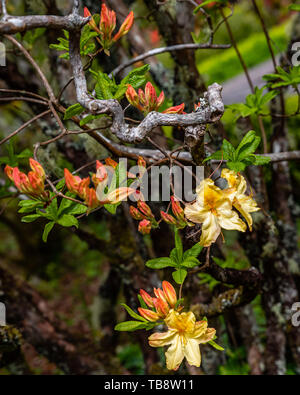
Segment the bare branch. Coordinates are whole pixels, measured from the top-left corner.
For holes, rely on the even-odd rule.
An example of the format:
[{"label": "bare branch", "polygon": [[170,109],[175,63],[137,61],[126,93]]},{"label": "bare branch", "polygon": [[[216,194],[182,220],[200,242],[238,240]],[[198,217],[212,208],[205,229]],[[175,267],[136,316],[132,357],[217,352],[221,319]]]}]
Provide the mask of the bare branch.
[{"label": "bare branch", "polygon": [[210,44],[212,43],[202,44],[189,43],[187,44],[180,44],[171,46],[156,48],[146,52],[120,65],[111,72],[110,76],[116,75],[126,68],[137,62],[139,62],[149,57],[155,56],[159,54],[167,52],[171,52],[189,49],[191,50],[204,49],[227,49],[232,46],[229,44]]},{"label": "bare branch", "polygon": [[60,30],[65,29],[71,31],[82,28],[88,22],[90,18],[85,18],[78,15],[72,13],[72,14],[66,16],[44,15],[16,16],[4,14],[0,21],[0,34],[14,34],[19,32],[23,32],[37,28],[41,27],[48,28],[55,30]]},{"label": "bare branch", "polygon": [[188,114],[166,114],[155,112],[149,113],[141,123],[136,127],[131,127],[125,122],[123,109],[117,100],[97,100],[88,94],[86,79],[84,73],[80,55],[79,41],[80,37],[80,31],[73,33],[70,38],[70,60],[73,71],[76,93],[78,102],[92,114],[108,114],[112,116],[112,123],[111,130],[121,141],[126,142],[134,143],[142,141],[155,127],[162,126],[179,126],[183,127],[216,122],[220,119],[224,111],[224,105],[221,96],[222,87],[216,83],[208,87],[208,91],[205,95],[206,101],[206,105],[202,110]]}]

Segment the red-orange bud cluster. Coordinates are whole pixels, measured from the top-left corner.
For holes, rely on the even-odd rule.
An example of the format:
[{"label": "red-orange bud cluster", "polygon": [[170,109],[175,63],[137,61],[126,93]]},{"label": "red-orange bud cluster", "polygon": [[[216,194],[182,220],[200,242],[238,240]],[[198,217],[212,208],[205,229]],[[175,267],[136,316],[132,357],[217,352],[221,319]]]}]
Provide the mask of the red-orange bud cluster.
[{"label": "red-orange bud cluster", "polygon": [[154,293],[156,297],[151,297],[147,292],[142,289],[140,290],[140,294],[146,305],[155,310],[151,310],[143,308],[138,309],[141,316],[148,320],[152,322],[156,321],[161,318],[165,318],[168,314],[170,310],[174,308],[177,302],[176,292],[172,285],[166,281],[162,281],[162,289],[158,288],[154,288]]},{"label": "red-orange bud cluster", "polygon": [[161,211],[161,216],[163,220],[167,223],[171,225],[175,225],[178,229],[183,228],[187,225],[191,226],[191,225],[186,219],[184,215],[184,211],[180,204],[175,198],[173,195],[171,198],[172,211],[173,215],[168,214],[163,211]]},{"label": "red-orange bud cluster", "polygon": [[108,9],[108,8],[103,2],[101,9],[100,22],[98,27],[96,23],[90,12],[86,6],[84,9],[84,17],[91,17],[89,25],[92,29],[98,33],[97,39],[103,48],[106,54],[109,55],[109,50],[113,43],[119,40],[120,38],[128,33],[132,26],[134,21],[134,15],[132,11],[129,14],[124,21],[119,30],[113,37],[112,35],[116,26],[116,13],[112,10]]},{"label": "red-orange bud cluster", "polygon": [[34,198],[46,201],[48,200],[49,196],[48,192],[45,189],[44,180],[45,182],[45,173],[43,167],[36,161],[32,158],[29,158],[29,163],[32,170],[27,175],[19,170],[18,167],[14,167],[14,168],[8,165],[7,164],[4,170],[6,174],[15,185],[20,192],[28,195]]},{"label": "red-orange bud cluster", "polygon": [[[142,111],[145,115],[152,111],[158,111],[165,99],[165,96],[163,90],[158,97],[156,91],[153,85],[149,81],[145,87],[145,91],[139,89],[137,93],[133,87],[129,84],[126,93],[126,97],[130,104]],[[166,109],[163,113],[170,114],[176,114],[183,113],[184,107],[184,102],[180,105]]]}]

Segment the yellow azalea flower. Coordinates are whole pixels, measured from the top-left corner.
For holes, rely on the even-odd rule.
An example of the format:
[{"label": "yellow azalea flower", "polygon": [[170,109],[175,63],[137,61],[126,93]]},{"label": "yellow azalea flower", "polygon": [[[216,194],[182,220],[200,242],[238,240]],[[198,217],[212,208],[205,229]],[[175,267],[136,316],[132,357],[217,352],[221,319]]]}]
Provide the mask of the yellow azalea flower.
[{"label": "yellow azalea flower", "polygon": [[240,212],[247,222],[250,230],[252,231],[252,224],[253,222],[250,213],[260,210],[256,202],[252,197],[245,194],[247,188],[246,179],[240,174],[226,168],[222,170],[221,177],[227,180],[229,188],[224,191],[232,201],[233,206]]},{"label": "yellow azalea flower", "polygon": [[185,357],[189,364],[199,367],[201,363],[201,357],[199,344],[208,342],[214,338],[216,330],[212,328],[208,328],[207,321],[200,321],[196,322],[195,316],[192,312],[184,313],[180,313],[171,309],[165,321],[169,331],[162,333],[154,333],[149,338],[149,344],[153,347],[160,347],[170,345],[170,346],[165,354],[166,358],[167,368],[170,370],[177,370]]},{"label": "yellow azalea flower", "polygon": [[204,179],[200,184],[196,191],[197,193],[197,198],[195,203],[186,205],[184,212],[186,217],[191,221],[195,223],[202,223],[202,232],[200,240],[200,244],[205,247],[207,247],[214,243],[220,234],[222,228],[229,230],[237,230],[243,232],[246,230],[246,224],[241,220],[236,212],[232,210],[232,203],[228,195],[225,194],[221,189],[217,187],[211,179]]}]

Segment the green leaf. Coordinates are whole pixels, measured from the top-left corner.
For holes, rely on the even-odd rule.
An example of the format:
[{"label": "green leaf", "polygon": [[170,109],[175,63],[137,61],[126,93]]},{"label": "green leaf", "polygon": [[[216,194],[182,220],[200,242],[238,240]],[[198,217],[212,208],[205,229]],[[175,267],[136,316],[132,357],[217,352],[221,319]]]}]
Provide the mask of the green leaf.
[{"label": "green leaf", "polygon": [[167,267],[174,267],[176,266],[172,260],[168,257],[163,257],[159,258],[153,259],[147,261],[146,264],[146,266],[152,269],[161,269]]},{"label": "green leaf", "polygon": [[111,80],[107,74],[100,71],[94,72],[96,71],[90,70],[94,77],[95,77],[97,82],[95,88],[96,98],[100,100],[114,99],[114,94],[117,89],[117,85],[112,79]]},{"label": "green leaf", "polygon": [[[62,214],[66,214],[77,215],[84,214],[87,210],[87,206],[77,203],[65,198],[63,198],[60,205],[58,212],[58,217],[62,216]],[[69,195],[69,193],[66,194]]]},{"label": "green leaf", "polygon": [[255,159],[253,163],[255,165],[264,165],[270,163],[271,159],[270,157],[254,155],[254,159]]},{"label": "green leaf", "polygon": [[220,151],[217,151],[209,156],[203,160],[203,164],[204,163],[208,161],[213,159],[217,160],[221,160],[223,159],[227,160],[228,159],[224,158],[224,154],[222,150],[218,150]]},{"label": "green leaf", "polygon": [[172,261],[174,265],[175,266],[179,266],[181,262],[178,257],[177,250],[176,248],[173,248],[170,253],[170,258]]},{"label": "green leaf", "polygon": [[58,209],[57,198],[55,198],[55,200],[54,198],[48,207],[47,206],[46,212],[44,216],[55,221],[58,219]]},{"label": "green leaf", "polygon": [[236,161],[241,161],[249,156],[255,152],[261,141],[261,138],[257,136],[256,135],[255,131],[252,130],[247,133],[242,140],[237,148],[235,156]]},{"label": "green leaf", "polygon": [[55,222],[53,221],[49,222],[45,225],[44,231],[42,236],[42,240],[45,242],[47,242],[47,239],[50,232],[55,224]]},{"label": "green leaf", "polygon": [[223,158],[226,160],[231,160],[235,158],[235,150],[231,143],[225,139],[223,141],[222,148],[223,154]]},{"label": "green leaf", "polygon": [[57,223],[61,225],[61,226],[68,227],[75,226],[77,229],[79,225],[78,222],[78,221],[73,215],[67,214],[65,214],[57,220]]},{"label": "green leaf", "polygon": [[27,148],[25,149],[19,154],[17,156],[18,159],[27,159],[33,156],[33,154],[31,150]]},{"label": "green leaf", "polygon": [[193,247],[184,252],[183,258],[184,260],[189,257],[193,257],[197,258],[201,252],[203,248],[204,247],[199,244],[200,243],[196,243]]},{"label": "green leaf", "polygon": [[196,258],[192,256],[191,256],[187,258],[182,262],[182,266],[189,268],[192,268],[199,265],[200,263],[200,261]]},{"label": "green leaf", "polygon": [[224,348],[219,345],[212,340],[208,342],[211,346],[220,351],[224,351]]},{"label": "green leaf", "polygon": [[33,200],[22,200],[24,201],[20,201],[18,205],[21,207],[18,211],[20,213],[27,213],[35,211],[37,208],[41,208],[44,206],[42,202]]},{"label": "green leaf", "polygon": [[121,303],[121,307],[122,305],[126,310],[130,316],[140,321],[144,322],[148,322],[148,321],[136,313],[128,306],[125,303]]},{"label": "green leaf", "polygon": [[80,115],[85,109],[78,103],[77,103],[68,107],[65,112],[64,116],[64,120],[66,120],[70,119],[74,116]]},{"label": "green leaf", "polygon": [[183,253],[183,248],[182,243],[178,229],[175,229],[175,246],[177,251],[177,255],[179,263],[183,262],[182,261]]},{"label": "green leaf", "polygon": [[121,203],[120,201],[119,203],[112,205],[114,204],[105,204],[104,207],[110,214],[115,215],[117,210],[117,208]]},{"label": "green leaf", "polygon": [[138,298],[141,306],[143,308],[148,309],[148,307],[144,301],[140,294],[138,294]]},{"label": "green leaf", "polygon": [[114,329],[118,331],[133,331],[142,329],[146,329],[148,325],[146,324],[148,323],[144,323],[137,321],[126,321],[116,325]]},{"label": "green leaf", "polygon": [[187,271],[186,270],[181,268],[177,270],[172,273],[172,276],[174,280],[177,284],[182,284],[184,281],[187,275]]},{"label": "green leaf", "polygon": [[293,4],[289,6],[289,10],[296,11],[300,11],[300,5],[294,4]]},{"label": "green leaf", "polygon": [[135,89],[136,89],[142,86],[146,81],[146,75],[148,71],[149,73],[150,67],[151,66],[147,64],[130,71],[129,74],[121,81],[120,86],[127,86],[127,84],[129,84]]},{"label": "green leaf", "polygon": [[39,214],[33,214],[31,215],[23,216],[21,220],[21,222],[28,223],[32,222],[41,217],[41,215]]},{"label": "green leaf", "polygon": [[232,170],[236,172],[241,172],[245,170],[246,166],[246,164],[242,162],[235,162],[229,161],[231,162],[227,162],[227,167]]}]

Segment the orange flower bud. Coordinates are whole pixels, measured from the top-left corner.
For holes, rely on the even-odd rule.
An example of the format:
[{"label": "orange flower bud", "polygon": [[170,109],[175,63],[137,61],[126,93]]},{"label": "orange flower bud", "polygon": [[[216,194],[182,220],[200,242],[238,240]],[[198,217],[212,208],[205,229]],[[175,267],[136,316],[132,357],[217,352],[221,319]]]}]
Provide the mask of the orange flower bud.
[{"label": "orange flower bud", "polygon": [[84,17],[90,17],[91,15],[91,14],[88,8],[86,7],[84,7]]},{"label": "orange flower bud", "polygon": [[90,21],[88,23],[90,27],[98,33],[100,34],[100,31],[96,24],[96,23],[90,12],[87,7],[84,7],[84,17],[91,17]]},{"label": "orange flower bud", "polygon": [[177,223],[176,219],[173,216],[162,211],[160,213],[163,220],[167,223],[171,225],[176,225]]},{"label": "orange flower bud", "polygon": [[29,172],[28,175],[28,179],[31,186],[31,188],[34,193],[34,194],[39,195],[44,192],[44,181],[34,172]]},{"label": "orange flower bud", "polygon": [[125,94],[127,99],[129,103],[135,107],[139,108],[139,97],[137,93],[133,87],[129,84],[128,83],[128,87]]},{"label": "orange flower bud", "polygon": [[108,9],[104,2],[102,5],[100,19],[100,30],[105,40],[106,39],[111,39],[111,34],[114,30],[116,26],[116,15],[114,11]]},{"label": "orange flower bud", "polygon": [[157,100],[157,95],[154,87],[149,81],[146,85],[145,90],[145,96],[147,107],[148,105],[148,110],[149,112],[156,108]]},{"label": "orange flower bud", "polygon": [[162,318],[166,317],[170,310],[167,302],[166,301],[159,298],[155,299],[153,299],[153,302],[156,310],[159,317]]},{"label": "orange flower bud", "polygon": [[178,219],[182,220],[186,219],[184,217],[184,211],[180,205],[181,204],[177,201],[176,201],[174,196],[171,196],[172,208],[172,210],[174,214]]},{"label": "orange flower bud", "polygon": [[30,158],[29,161],[31,169],[44,181],[45,179],[45,173],[43,167],[36,161],[32,158]]},{"label": "orange flower bud", "polygon": [[145,159],[141,156],[138,156],[138,165],[139,167],[143,167],[146,168],[146,163]]},{"label": "orange flower bud", "polygon": [[176,292],[173,286],[167,281],[163,281],[162,284],[163,290],[166,300],[172,308],[174,308],[177,302],[177,299]]},{"label": "orange flower bud", "polygon": [[93,209],[99,206],[100,204],[99,200],[97,198],[95,189],[91,188],[86,188],[85,192],[86,198],[85,197],[85,202],[89,209]]},{"label": "orange flower bud", "polygon": [[108,158],[105,159],[105,162],[107,166],[110,166],[114,168],[115,169],[118,165],[118,163],[112,159],[108,157]]},{"label": "orange flower bud", "polygon": [[163,292],[160,288],[154,288],[154,292],[155,296],[159,299],[163,299],[161,300],[166,301],[165,296]]},{"label": "orange flower bud", "polygon": [[148,218],[154,218],[154,216],[152,212],[150,207],[144,202],[142,201],[138,201],[137,204],[140,211]]},{"label": "orange flower bud", "polygon": [[113,37],[113,41],[116,41],[120,39],[120,38],[128,33],[132,26],[134,21],[134,15],[133,11],[131,11],[121,26],[117,34]]},{"label": "orange flower bud", "polygon": [[151,222],[149,220],[145,219],[143,220],[139,223],[138,231],[142,233],[143,234],[149,234],[151,230]]},{"label": "orange flower bud", "polygon": [[8,178],[12,181],[13,181],[13,168],[11,166],[7,165],[6,164],[4,171]]},{"label": "orange flower bud", "polygon": [[164,102],[165,98],[164,92],[162,91],[159,96],[157,100],[156,106],[156,110],[158,110],[158,109],[162,104]]},{"label": "orange flower bud", "polygon": [[18,168],[16,167],[14,168],[13,169],[13,181],[18,190],[23,193],[28,193],[32,192],[28,178],[24,173],[20,172]]},{"label": "orange flower bud", "polygon": [[71,172],[66,168],[64,170],[64,175],[66,183],[66,185],[69,191],[72,192],[77,193],[81,182],[82,181],[80,177],[78,176],[73,176]]},{"label": "orange flower bud", "polygon": [[168,114],[182,114],[184,110],[185,104],[183,103],[177,106],[174,106],[169,108],[164,111],[163,112],[163,113]]},{"label": "orange flower bud", "polygon": [[155,312],[151,310],[146,309],[139,307],[138,310],[140,315],[144,318],[151,322],[154,322],[158,320],[159,319],[159,315]]},{"label": "orange flower bud", "polygon": [[29,163],[32,170],[27,175],[19,170],[16,166],[13,168],[7,165],[5,168],[5,172],[10,179],[15,185],[20,192],[31,196],[38,199],[47,200],[49,196],[47,192],[44,191],[44,186],[45,174],[44,170],[40,164],[36,161],[30,157]]},{"label": "orange flower bud", "polygon": [[107,179],[108,175],[107,171],[105,167],[102,163],[97,160],[96,163],[96,167],[97,171],[95,177],[93,177],[93,181],[96,187],[100,183]]},{"label": "orange flower bud", "polygon": [[140,289],[140,294],[145,303],[150,307],[154,307],[153,299],[147,292],[142,289]]},{"label": "orange flower bud", "polygon": [[130,206],[129,212],[133,219],[138,220],[140,220],[145,219],[144,215],[141,214],[140,211],[133,206]]}]

